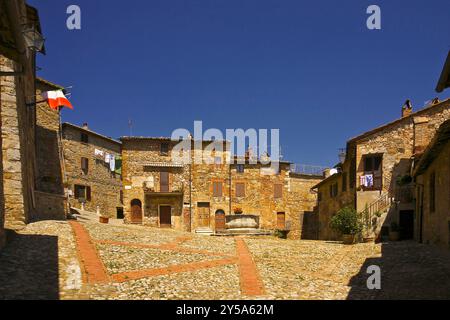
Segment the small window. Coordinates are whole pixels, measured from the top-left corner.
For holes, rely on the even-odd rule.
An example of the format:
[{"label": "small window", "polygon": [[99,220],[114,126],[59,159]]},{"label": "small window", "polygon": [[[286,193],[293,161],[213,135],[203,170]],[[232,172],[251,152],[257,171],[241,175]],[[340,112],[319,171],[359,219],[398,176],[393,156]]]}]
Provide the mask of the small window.
[{"label": "small window", "polygon": [[342,190],[344,193],[347,189],[347,174],[348,173],[344,172],[342,174]]},{"label": "small window", "polygon": [[236,172],[239,173],[244,173],[244,165],[242,164],[237,164],[236,167]]},{"label": "small window", "polygon": [[245,197],[245,183],[236,183],[235,187],[236,197]]},{"label": "small window", "polygon": [[89,162],[88,158],[86,158],[82,157],[81,160],[81,168],[84,175],[88,174],[89,170]]},{"label": "small window", "polygon": [[76,185],[74,185],[74,193],[75,199],[78,199],[82,201],[90,201],[91,199],[91,190],[90,186]]},{"label": "small window", "polygon": [[169,151],[169,144],[165,142],[164,142],[162,143],[161,143],[160,147],[160,151],[161,155],[168,155]]},{"label": "small window", "polygon": [[81,137],[80,138],[81,142],[85,143],[89,143],[89,138],[88,134],[84,133],[81,133]]},{"label": "small window", "polygon": [[433,172],[430,174],[429,185],[429,208],[430,212],[435,212],[436,195],[435,193],[436,181],[436,177],[435,172]]},{"label": "small window", "polygon": [[281,184],[275,184],[274,187],[274,198],[278,199],[281,198],[282,198],[283,185]]},{"label": "small window", "polygon": [[216,156],[214,159],[214,162],[216,166],[220,166],[222,163],[222,158],[220,156]]},{"label": "small window", "polygon": [[213,182],[213,196],[216,197],[222,197],[222,182]]},{"label": "small window", "polygon": [[338,194],[338,186],[337,182],[329,186],[330,196],[330,198],[333,198],[337,196]]}]

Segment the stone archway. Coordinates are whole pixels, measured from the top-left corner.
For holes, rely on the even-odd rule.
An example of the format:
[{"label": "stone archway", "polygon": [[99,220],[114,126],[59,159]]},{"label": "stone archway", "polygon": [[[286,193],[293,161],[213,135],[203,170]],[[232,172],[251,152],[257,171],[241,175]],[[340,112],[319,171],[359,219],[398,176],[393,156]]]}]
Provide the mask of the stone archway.
[{"label": "stone archway", "polygon": [[131,206],[131,212],[130,221],[131,223],[140,224],[142,223],[142,202],[138,199],[133,199],[130,204]]},{"label": "stone archway", "polygon": [[225,230],[225,212],[221,209],[220,209],[215,212],[215,229],[216,231]]}]

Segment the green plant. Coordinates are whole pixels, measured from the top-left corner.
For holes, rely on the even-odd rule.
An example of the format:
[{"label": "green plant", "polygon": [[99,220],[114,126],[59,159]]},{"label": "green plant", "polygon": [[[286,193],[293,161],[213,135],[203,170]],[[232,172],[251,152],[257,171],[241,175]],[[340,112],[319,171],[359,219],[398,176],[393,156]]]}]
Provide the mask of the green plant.
[{"label": "green plant", "polygon": [[394,232],[398,232],[399,231],[399,227],[397,223],[396,222],[392,222],[390,225],[390,231]]},{"label": "green plant", "polygon": [[284,230],[276,229],[274,233],[274,237],[275,236],[282,239],[286,239],[287,237],[287,232]]},{"label": "green plant", "polygon": [[377,211],[373,214],[377,217],[380,218],[382,216],[382,212],[378,211]]},{"label": "green plant", "polygon": [[344,207],[337,212],[337,214],[332,217],[330,223],[330,227],[340,233],[346,235],[355,235],[361,232],[363,228],[363,224],[360,220],[359,216],[355,209],[351,207]]},{"label": "green plant", "polygon": [[396,177],[398,178],[396,180],[397,185],[402,186],[406,185],[412,182],[412,177],[408,174],[405,175]]}]

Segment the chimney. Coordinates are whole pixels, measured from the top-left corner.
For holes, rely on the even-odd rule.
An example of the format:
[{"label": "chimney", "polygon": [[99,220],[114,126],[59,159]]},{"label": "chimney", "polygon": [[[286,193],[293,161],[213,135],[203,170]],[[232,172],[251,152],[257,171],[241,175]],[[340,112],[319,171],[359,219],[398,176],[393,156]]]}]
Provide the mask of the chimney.
[{"label": "chimney", "polygon": [[413,113],[412,108],[412,104],[410,100],[408,99],[407,99],[402,107],[402,113],[401,111],[402,118],[405,117],[406,117]]},{"label": "chimney", "polygon": [[83,123],[82,127],[84,128],[82,129],[88,129],[88,123],[84,122],[86,123]]}]

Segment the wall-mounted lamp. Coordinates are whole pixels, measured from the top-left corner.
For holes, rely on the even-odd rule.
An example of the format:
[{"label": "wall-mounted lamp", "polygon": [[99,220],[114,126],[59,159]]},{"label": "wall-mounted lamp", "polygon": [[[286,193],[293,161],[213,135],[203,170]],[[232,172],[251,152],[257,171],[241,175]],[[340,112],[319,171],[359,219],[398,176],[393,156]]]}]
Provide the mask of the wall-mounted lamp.
[{"label": "wall-mounted lamp", "polygon": [[33,27],[27,28],[26,28],[22,31],[26,45],[29,49],[35,51],[39,52],[43,50],[45,39],[42,35],[42,34],[38,32],[34,26]]}]

